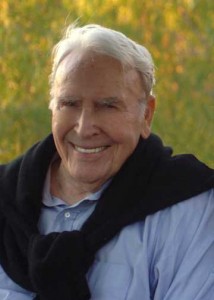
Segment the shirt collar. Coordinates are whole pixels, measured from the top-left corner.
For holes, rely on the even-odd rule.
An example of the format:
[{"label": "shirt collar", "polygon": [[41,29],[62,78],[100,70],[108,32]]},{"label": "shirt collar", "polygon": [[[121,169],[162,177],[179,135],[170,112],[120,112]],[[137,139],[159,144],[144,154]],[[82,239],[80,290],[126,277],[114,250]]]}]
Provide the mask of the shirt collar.
[{"label": "shirt collar", "polygon": [[82,202],[87,201],[97,201],[100,197],[103,192],[108,186],[110,183],[112,179],[110,179],[103,184],[97,192],[92,193],[81,199],[76,203],[72,205],[69,205],[61,199],[57,197],[52,196],[50,193],[50,173],[51,167],[49,167],[46,177],[44,186],[43,195],[43,199],[42,203],[46,206],[48,207],[63,206],[75,207],[81,204]]}]

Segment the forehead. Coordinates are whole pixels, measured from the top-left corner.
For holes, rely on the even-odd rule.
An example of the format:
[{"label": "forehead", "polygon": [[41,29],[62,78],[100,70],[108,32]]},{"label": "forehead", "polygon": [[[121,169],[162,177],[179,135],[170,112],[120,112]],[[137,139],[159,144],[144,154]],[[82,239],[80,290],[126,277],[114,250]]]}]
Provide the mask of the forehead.
[{"label": "forehead", "polygon": [[67,55],[64,59],[60,64],[56,72],[55,81],[60,79],[63,81],[69,79],[75,73],[76,76],[79,73],[86,73],[90,72],[94,74],[95,73],[103,73],[103,75],[106,73],[114,73],[114,75],[121,79],[126,79],[127,74],[129,78],[131,75],[136,77],[134,78],[139,77],[139,73],[132,68],[124,66],[121,62],[112,57],[102,54],[96,53],[89,51],[83,52],[73,52]]},{"label": "forehead", "polygon": [[117,72],[117,76],[120,77],[122,74],[122,65],[117,61],[106,56],[102,55],[95,54],[90,52],[81,52],[83,53],[72,52],[65,57],[58,67],[56,74],[55,80],[62,83],[62,82],[69,81],[69,78],[73,80],[79,76],[84,77],[84,75],[93,74],[101,73],[106,74],[109,70],[113,72]]},{"label": "forehead", "polygon": [[114,58],[110,57],[106,55],[89,52],[85,52],[81,53],[74,52],[69,54],[61,63],[58,68],[56,74],[54,84],[58,92],[64,90],[65,92],[69,89],[77,89],[86,92],[90,90],[90,93],[93,88],[97,91],[100,89],[102,92],[106,90],[110,92],[110,89],[119,92],[129,92],[134,93],[138,92],[142,93],[143,88],[141,78],[138,72],[134,69],[130,67],[126,67],[122,65],[119,61]]}]

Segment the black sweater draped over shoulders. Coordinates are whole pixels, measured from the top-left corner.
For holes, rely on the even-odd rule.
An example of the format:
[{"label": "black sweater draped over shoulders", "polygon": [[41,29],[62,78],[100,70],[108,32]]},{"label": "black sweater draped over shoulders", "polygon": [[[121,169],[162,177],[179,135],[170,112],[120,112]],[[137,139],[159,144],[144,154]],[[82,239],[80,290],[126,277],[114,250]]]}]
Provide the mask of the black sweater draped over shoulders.
[{"label": "black sweater draped over shoulders", "polygon": [[185,200],[214,187],[214,170],[201,163],[192,155],[181,155],[173,156],[171,148],[163,146],[162,142],[158,136],[153,134],[146,140],[140,139],[135,151],[127,160],[112,180],[110,184],[100,197],[94,211],[79,231],[54,232],[47,235],[40,235],[37,225],[42,207],[42,198],[45,179],[50,163],[56,151],[52,134],[32,147],[22,156],[8,164],[0,166],[0,263],[8,276],[25,289],[36,293],[36,300],[85,300],[90,299],[90,292],[85,275],[93,262],[96,252],[122,230],[122,228],[137,221],[144,220],[146,216]]}]

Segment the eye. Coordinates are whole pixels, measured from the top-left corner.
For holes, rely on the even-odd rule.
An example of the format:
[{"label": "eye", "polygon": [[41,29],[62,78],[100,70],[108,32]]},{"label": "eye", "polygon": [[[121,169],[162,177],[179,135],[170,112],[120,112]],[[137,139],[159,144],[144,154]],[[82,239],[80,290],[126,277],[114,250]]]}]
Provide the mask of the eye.
[{"label": "eye", "polygon": [[61,98],[62,99],[58,99],[58,109],[62,109],[64,107],[78,107],[80,105],[79,101],[75,99],[71,99]]},{"label": "eye", "polygon": [[117,109],[118,105],[117,101],[115,99],[111,99],[111,98],[109,99],[105,99],[99,103],[99,105],[101,108],[112,109]]},{"label": "eye", "polygon": [[62,106],[71,106],[71,107],[76,105],[76,101],[72,100],[66,100],[62,101]]},{"label": "eye", "polygon": [[105,103],[104,102],[103,107],[114,109],[112,108],[116,108],[116,106],[114,104],[110,103]]}]

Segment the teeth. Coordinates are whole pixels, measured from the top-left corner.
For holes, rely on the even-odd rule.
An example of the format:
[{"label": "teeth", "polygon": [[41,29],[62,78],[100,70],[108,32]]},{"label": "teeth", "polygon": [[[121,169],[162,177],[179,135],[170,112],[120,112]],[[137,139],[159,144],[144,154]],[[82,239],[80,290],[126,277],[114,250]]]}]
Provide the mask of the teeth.
[{"label": "teeth", "polygon": [[76,151],[77,151],[81,153],[97,153],[102,151],[107,147],[102,147],[87,149],[79,147],[75,145],[74,147]]}]

